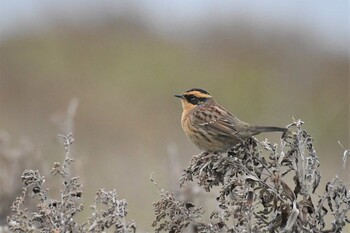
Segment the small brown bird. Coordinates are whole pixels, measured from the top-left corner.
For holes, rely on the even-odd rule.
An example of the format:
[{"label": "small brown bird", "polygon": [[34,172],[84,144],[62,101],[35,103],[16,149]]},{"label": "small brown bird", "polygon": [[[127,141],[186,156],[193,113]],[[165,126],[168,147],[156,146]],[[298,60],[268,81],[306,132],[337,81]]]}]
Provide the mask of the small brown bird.
[{"label": "small brown bird", "polygon": [[187,137],[201,150],[208,152],[225,152],[237,144],[253,136],[263,132],[271,132],[275,131],[286,132],[286,128],[267,126],[253,126],[240,120],[218,104],[216,102],[212,96],[205,90],[197,88],[193,88],[179,95],[175,95],[175,97],[181,98],[183,110],[182,114],[181,123],[183,129]]}]

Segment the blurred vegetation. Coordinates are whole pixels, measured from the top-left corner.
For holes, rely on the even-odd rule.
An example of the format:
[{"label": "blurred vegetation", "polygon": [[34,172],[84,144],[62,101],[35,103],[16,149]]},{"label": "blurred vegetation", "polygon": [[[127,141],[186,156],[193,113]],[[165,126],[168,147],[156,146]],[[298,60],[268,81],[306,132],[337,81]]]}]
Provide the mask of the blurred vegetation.
[{"label": "blurred vegetation", "polygon": [[153,171],[159,183],[169,186],[177,180],[169,173],[168,148],[175,148],[182,168],[189,162],[191,155],[198,152],[186,139],[180,127],[181,105],[172,95],[193,87],[204,87],[224,106],[244,121],[254,124],[277,125],[285,126],[293,117],[302,118],[307,124],[308,130],[314,137],[321,163],[320,170],[326,180],[330,180],[340,165],[343,149],[337,144],[338,140],[347,145],[349,141],[349,55],[333,53],[324,49],[310,33],[296,29],[282,30],[275,28],[260,30],[247,22],[241,22],[234,25],[210,25],[172,37],[162,36],[149,29],[137,18],[107,18],[98,24],[72,25],[59,20],[55,25],[40,32],[7,39],[1,43],[0,52],[0,128],[8,132],[15,139],[26,138],[44,154],[42,161],[46,163],[56,161],[60,147],[55,140],[57,133],[62,133],[54,123],[62,116],[69,101],[73,98],[78,98],[80,104],[75,120],[76,153],[81,161],[82,181],[86,189],[84,200],[90,203],[99,188],[117,189],[120,196],[128,198],[130,215],[144,230],[150,230],[152,203],[156,198],[157,192],[147,179]]}]

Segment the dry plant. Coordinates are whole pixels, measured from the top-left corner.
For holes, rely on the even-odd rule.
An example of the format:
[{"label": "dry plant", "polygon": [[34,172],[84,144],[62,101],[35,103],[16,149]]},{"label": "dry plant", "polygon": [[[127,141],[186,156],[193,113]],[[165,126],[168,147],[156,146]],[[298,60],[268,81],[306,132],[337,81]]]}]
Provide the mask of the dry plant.
[{"label": "dry plant", "polygon": [[[113,232],[120,233],[135,232],[136,227],[132,221],[127,222],[126,217],[128,212],[126,200],[119,200],[116,191],[107,191],[103,189],[99,190],[96,195],[94,204],[92,206],[93,213],[86,223],[80,225],[75,219],[76,215],[80,213],[83,209],[81,202],[81,198],[83,193],[82,186],[79,181],[79,177],[71,177],[71,167],[74,160],[70,156],[70,148],[73,141],[72,133],[68,135],[59,135],[63,140],[65,151],[65,158],[63,163],[55,162],[51,171],[52,176],[59,175],[63,185],[59,199],[54,199],[49,196],[49,190],[45,188],[45,178],[36,170],[25,170],[22,175],[22,182],[24,186],[22,190],[22,195],[16,198],[11,207],[13,214],[8,217],[8,226],[12,232],[104,232],[110,228]],[[36,208],[31,211],[23,207],[28,198],[34,198],[37,202]]]},{"label": "dry plant", "polygon": [[[348,214],[350,207],[350,194],[340,178],[336,177],[328,182],[322,195],[317,193],[321,177],[319,169],[320,162],[314,148],[312,138],[302,127],[303,122],[298,120],[288,126],[289,132],[282,137],[280,145],[272,144],[266,140],[259,142],[254,138],[236,146],[226,153],[203,153],[192,158],[189,167],[185,169],[179,184],[196,181],[206,192],[215,192],[212,187],[217,186],[220,191],[217,197],[218,209],[210,213],[211,223],[204,222],[204,212],[203,208],[186,201],[176,200],[173,194],[160,188],[160,200],[154,203],[156,219],[153,223],[156,232],[166,231],[171,232],[184,232],[191,226],[190,232],[341,232],[346,224],[350,222]],[[326,224],[328,217],[332,217],[330,225]],[[349,156],[346,152],[344,157]]]},{"label": "dry plant", "polygon": [[[192,157],[189,167],[185,169],[180,180],[180,185],[183,191],[189,192],[188,187],[197,187],[194,183],[207,192],[216,194],[217,210],[207,212],[204,208],[193,203],[192,198],[186,199],[160,188],[155,181],[151,178],[152,183],[160,190],[160,199],[154,203],[155,219],[152,225],[156,232],[242,232],[341,232],[349,222],[350,194],[342,180],[337,176],[327,183],[323,192],[319,188],[321,177],[319,169],[320,162],[314,147],[312,138],[302,127],[303,121],[297,120],[288,126],[288,133],[281,138],[280,144],[272,144],[267,140],[260,142],[253,138],[234,147],[226,153],[204,153]],[[74,160],[71,156],[71,146],[74,140],[71,133],[67,135],[58,135],[63,141],[65,156],[63,163],[55,162],[51,170],[51,175],[58,176],[62,183],[62,188],[57,199],[52,198],[50,191],[45,186],[45,179],[38,170],[25,170],[21,176],[23,186],[22,193],[13,203],[11,207],[12,215],[8,216],[7,220],[10,231],[15,232],[113,232],[121,233],[136,232],[135,223],[126,219],[128,213],[127,202],[119,199],[116,191],[98,190],[94,203],[91,207],[93,212],[86,223],[80,224],[76,221],[76,216],[83,211],[84,207],[80,202],[83,194],[82,185],[78,177],[72,175],[72,167]],[[346,150],[343,157],[343,170],[350,151]],[[0,232],[6,232],[5,228],[0,228]],[[187,188],[182,187],[186,182]],[[34,205],[26,205],[34,202]],[[208,217],[210,221],[204,221]]]},{"label": "dry plant", "polygon": [[[93,205],[91,207],[92,211],[92,215],[88,218],[86,223],[80,224],[76,221],[76,217],[84,208],[81,202],[83,192],[79,177],[72,175],[74,159],[71,156],[71,146],[74,141],[72,133],[66,135],[60,134],[59,138],[63,140],[65,155],[63,163],[55,162],[50,172],[51,176],[58,176],[62,183],[62,188],[59,194],[59,199],[52,198],[49,191],[45,186],[45,179],[38,170],[25,170],[21,177],[23,186],[21,194],[13,203],[11,207],[12,215],[8,216],[7,220],[9,229],[13,232],[79,232],[104,232],[127,233],[136,231],[136,226],[133,221],[127,221],[126,218],[128,212],[127,203],[124,199],[119,200],[116,190],[108,191],[101,189],[97,191]],[[69,104],[65,116],[55,116],[53,120],[59,127],[62,132],[72,132],[73,128],[74,118],[78,105],[78,99],[72,99]],[[7,232],[8,228],[0,228],[0,232]],[[33,208],[25,208],[29,203],[32,203]]]},{"label": "dry plant", "polygon": [[36,167],[44,170],[44,164],[38,162],[42,160],[41,155],[32,143],[25,139],[21,139],[19,144],[14,143],[13,140],[8,133],[4,131],[0,131],[0,226],[6,222],[6,218],[10,213],[10,207],[14,196],[20,194],[22,186],[20,182],[18,182],[18,177],[20,177],[22,171],[25,169]]}]

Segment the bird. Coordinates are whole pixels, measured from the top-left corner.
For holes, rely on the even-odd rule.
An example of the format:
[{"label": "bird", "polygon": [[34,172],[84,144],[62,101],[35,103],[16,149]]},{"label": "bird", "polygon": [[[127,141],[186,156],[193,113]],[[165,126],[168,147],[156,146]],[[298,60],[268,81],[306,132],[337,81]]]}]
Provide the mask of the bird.
[{"label": "bird", "polygon": [[277,131],[285,133],[288,128],[269,126],[255,126],[247,123],[239,119],[217,103],[213,97],[206,90],[199,88],[193,88],[181,94],[176,94],[175,97],[181,98],[182,108],[181,125],[188,139],[199,148],[202,152],[225,152],[255,135],[265,132],[273,132]]}]

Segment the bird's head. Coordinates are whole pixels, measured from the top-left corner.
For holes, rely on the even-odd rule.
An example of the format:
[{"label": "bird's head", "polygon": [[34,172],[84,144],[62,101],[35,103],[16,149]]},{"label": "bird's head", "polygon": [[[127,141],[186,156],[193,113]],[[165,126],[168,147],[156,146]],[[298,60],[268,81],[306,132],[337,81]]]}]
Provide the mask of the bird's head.
[{"label": "bird's head", "polygon": [[184,111],[188,111],[196,107],[197,106],[202,104],[208,101],[213,100],[213,98],[206,90],[198,88],[194,88],[187,91],[182,94],[176,95],[174,96],[180,98],[182,102],[182,106]]}]

